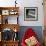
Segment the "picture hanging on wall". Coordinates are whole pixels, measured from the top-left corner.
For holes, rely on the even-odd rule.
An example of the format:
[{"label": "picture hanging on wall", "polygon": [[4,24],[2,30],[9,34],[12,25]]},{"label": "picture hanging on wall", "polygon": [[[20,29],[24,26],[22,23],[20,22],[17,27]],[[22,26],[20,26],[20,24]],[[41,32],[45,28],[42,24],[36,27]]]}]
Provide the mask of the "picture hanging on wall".
[{"label": "picture hanging on wall", "polygon": [[24,20],[27,21],[37,21],[38,19],[38,8],[36,7],[24,7]]}]

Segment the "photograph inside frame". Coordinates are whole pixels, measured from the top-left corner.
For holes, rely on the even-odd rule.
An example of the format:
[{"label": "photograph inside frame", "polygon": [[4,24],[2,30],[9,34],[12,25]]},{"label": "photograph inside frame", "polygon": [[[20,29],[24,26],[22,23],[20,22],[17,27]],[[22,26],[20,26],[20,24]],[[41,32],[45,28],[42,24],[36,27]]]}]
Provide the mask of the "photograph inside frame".
[{"label": "photograph inside frame", "polygon": [[24,14],[25,18],[24,16],[25,20],[33,21],[37,21],[38,19],[38,8],[36,7],[25,7],[24,10],[25,11]]}]

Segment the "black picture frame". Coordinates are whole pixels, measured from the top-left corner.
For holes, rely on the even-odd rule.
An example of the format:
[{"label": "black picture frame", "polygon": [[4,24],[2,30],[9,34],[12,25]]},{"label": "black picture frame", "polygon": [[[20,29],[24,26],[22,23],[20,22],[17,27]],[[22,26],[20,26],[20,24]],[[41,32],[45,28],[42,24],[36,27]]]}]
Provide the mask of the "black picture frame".
[{"label": "black picture frame", "polygon": [[24,7],[24,21],[38,21],[38,7]]}]

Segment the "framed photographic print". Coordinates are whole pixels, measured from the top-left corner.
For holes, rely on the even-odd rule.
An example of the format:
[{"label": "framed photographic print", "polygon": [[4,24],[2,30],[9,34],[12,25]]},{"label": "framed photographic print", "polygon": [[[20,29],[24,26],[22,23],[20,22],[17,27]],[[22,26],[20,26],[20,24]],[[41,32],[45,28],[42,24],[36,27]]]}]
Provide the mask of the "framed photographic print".
[{"label": "framed photographic print", "polygon": [[2,15],[9,15],[9,10],[2,10]]},{"label": "framed photographic print", "polygon": [[38,19],[38,8],[36,7],[24,7],[24,20],[29,21],[37,21]]}]

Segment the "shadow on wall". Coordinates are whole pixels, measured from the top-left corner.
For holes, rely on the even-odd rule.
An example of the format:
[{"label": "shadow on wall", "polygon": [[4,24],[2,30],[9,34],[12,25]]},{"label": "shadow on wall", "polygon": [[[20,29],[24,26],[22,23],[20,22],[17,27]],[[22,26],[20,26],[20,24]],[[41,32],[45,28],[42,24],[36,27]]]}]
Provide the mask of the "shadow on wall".
[{"label": "shadow on wall", "polygon": [[20,43],[22,39],[26,30],[29,28],[32,28],[37,34],[37,36],[40,42],[42,43],[43,41],[43,36],[41,35],[43,35],[42,31],[43,33],[42,26],[21,26],[20,29],[19,35]]}]

